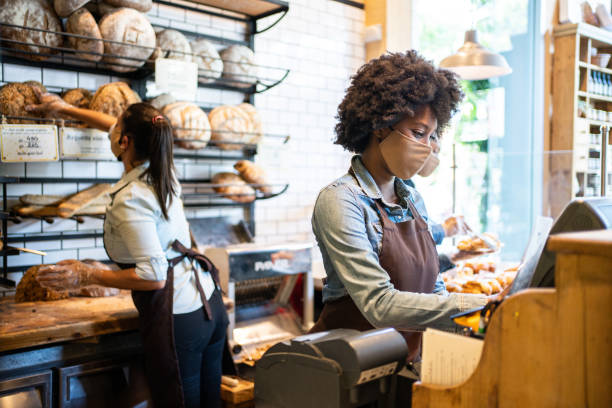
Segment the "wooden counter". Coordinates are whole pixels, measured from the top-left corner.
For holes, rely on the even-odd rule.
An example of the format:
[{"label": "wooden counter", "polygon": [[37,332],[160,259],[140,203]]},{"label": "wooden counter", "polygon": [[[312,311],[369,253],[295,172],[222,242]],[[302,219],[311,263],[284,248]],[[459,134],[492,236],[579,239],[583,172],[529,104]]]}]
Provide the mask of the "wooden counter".
[{"label": "wooden counter", "polygon": [[90,337],[129,330],[136,330],[138,326],[137,318],[138,314],[128,291],[122,291],[120,295],[109,297],[96,298],[76,297],[54,301],[45,301],[16,303],[13,297],[6,297],[0,300],[0,352]]},{"label": "wooden counter", "polygon": [[549,239],[548,248],[557,252],[555,271],[556,287],[547,289],[527,289],[507,298],[499,307],[493,316],[487,332],[480,362],[471,377],[462,384],[448,387],[414,383],[412,404],[414,408],[432,407],[607,407],[612,407],[612,273],[612,230],[554,235]]}]

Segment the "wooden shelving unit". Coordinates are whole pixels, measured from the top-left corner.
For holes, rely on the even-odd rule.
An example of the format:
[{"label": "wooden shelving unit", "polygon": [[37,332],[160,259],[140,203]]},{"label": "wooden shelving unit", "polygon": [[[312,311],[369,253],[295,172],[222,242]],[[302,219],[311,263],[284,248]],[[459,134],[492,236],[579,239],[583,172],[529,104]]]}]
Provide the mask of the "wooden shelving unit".
[{"label": "wooden shelving unit", "polygon": [[591,56],[595,48],[598,53],[612,53],[612,33],[590,25],[581,23],[558,26],[554,31],[554,47],[552,77],[552,110],[550,148],[552,152],[544,166],[550,171],[547,177],[549,182],[550,212],[553,217],[557,216],[568,202],[575,197],[600,196],[608,195],[612,188],[612,168],[609,164],[608,149],[612,124],[612,96],[597,93],[588,86],[592,73],[612,76],[612,69],[591,64]]}]

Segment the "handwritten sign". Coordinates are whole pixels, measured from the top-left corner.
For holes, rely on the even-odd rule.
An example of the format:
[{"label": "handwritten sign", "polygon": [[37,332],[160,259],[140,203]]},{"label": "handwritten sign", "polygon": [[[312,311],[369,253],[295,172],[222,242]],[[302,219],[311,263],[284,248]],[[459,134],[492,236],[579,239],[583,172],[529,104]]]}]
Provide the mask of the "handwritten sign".
[{"label": "handwritten sign", "polygon": [[157,90],[172,94],[177,100],[186,101],[195,101],[198,82],[198,64],[191,62],[187,62],[173,59],[157,58],[155,66],[155,82]]},{"label": "handwritten sign", "polygon": [[108,137],[108,133],[95,129],[89,129],[65,127],[60,129],[61,154],[62,158],[83,158],[88,159],[113,160],[114,156],[110,148],[110,142]]},{"label": "handwritten sign", "polygon": [[1,127],[1,154],[2,162],[31,162],[58,161],[59,155],[57,129],[56,125],[36,125],[14,124],[3,124]]}]

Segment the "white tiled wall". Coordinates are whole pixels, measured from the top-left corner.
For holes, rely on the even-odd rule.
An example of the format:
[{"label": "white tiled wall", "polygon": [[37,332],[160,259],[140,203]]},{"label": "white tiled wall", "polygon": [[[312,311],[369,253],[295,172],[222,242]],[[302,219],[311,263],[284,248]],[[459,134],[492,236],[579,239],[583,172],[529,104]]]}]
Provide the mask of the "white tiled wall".
[{"label": "white tiled wall", "polygon": [[[330,0],[290,0],[290,12],[277,26],[255,37],[255,51],[258,64],[291,69],[290,74],[283,83],[255,97],[255,105],[263,116],[265,133],[290,135],[290,141],[279,149],[278,143],[263,144],[256,160],[263,165],[274,181],[291,183],[288,191],[282,196],[273,199],[258,201],[256,205],[256,237],[259,242],[268,242],[313,240],[310,224],[310,218],[315,199],[321,188],[347,171],[350,156],[332,143],[336,109],[351,76],[365,60],[362,32],[364,24],[364,11]],[[120,163],[105,161],[66,161],[46,164],[0,164],[0,175],[27,177],[119,177],[122,171]],[[244,25],[238,22],[182,11],[155,4],[149,16],[152,23],[239,40],[244,39]],[[90,74],[28,67],[4,63],[0,71],[3,82],[37,80],[51,89],[81,87],[92,90],[117,78]],[[65,240],[56,242],[29,242],[27,247],[48,251],[45,257],[27,254],[9,258],[9,266],[56,262],[68,258],[84,258],[105,259],[101,239]],[[25,234],[68,231],[81,232],[101,231],[102,220],[86,217],[82,225],[73,220],[55,220],[52,224],[27,218],[17,225],[11,224],[8,231],[12,234]],[[70,194],[88,185],[71,183],[10,185],[7,194],[10,205],[23,193]],[[179,177],[205,178],[230,166],[232,162],[176,160]],[[198,102],[209,106],[240,103],[243,97],[240,93],[200,88],[198,92]],[[187,210],[188,217],[204,217],[227,215],[239,218],[244,215],[240,209],[211,209]],[[274,22],[279,16],[271,16],[258,22],[260,30]],[[261,76],[278,78],[278,71],[263,69]],[[15,272],[10,278],[19,280],[20,274]]]}]

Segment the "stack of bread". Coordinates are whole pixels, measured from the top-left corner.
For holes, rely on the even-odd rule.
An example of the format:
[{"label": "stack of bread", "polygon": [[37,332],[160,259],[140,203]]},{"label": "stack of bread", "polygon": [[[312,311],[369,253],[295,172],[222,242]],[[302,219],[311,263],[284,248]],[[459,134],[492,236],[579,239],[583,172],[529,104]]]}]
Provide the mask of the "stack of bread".
[{"label": "stack of bread", "polygon": [[216,192],[227,198],[237,202],[246,203],[255,201],[255,189],[265,194],[269,194],[271,192],[265,172],[260,166],[253,162],[246,160],[241,160],[235,163],[234,167],[238,172],[238,174],[231,172],[221,172],[214,175],[211,181]]},{"label": "stack of bread", "polygon": [[517,273],[517,267],[506,268],[502,271],[498,271],[495,262],[489,261],[483,261],[479,262],[465,262],[453,270],[448,271],[443,274],[443,278],[447,289],[450,292],[471,293],[489,295],[495,294],[500,292],[512,283]]}]

